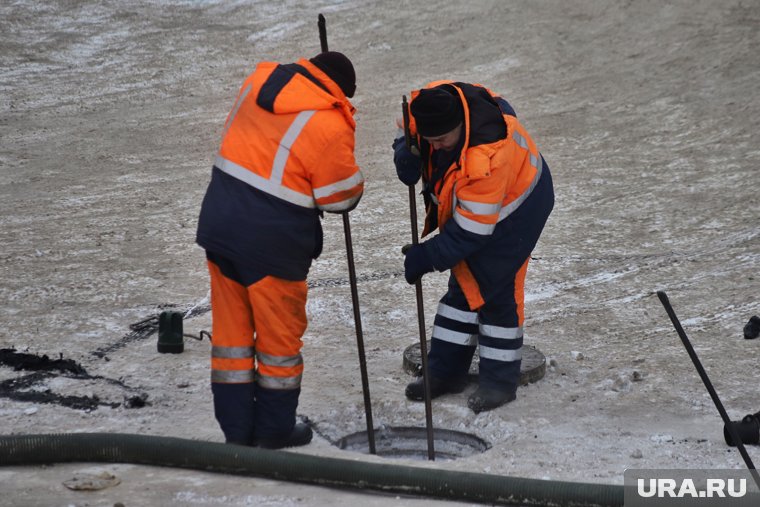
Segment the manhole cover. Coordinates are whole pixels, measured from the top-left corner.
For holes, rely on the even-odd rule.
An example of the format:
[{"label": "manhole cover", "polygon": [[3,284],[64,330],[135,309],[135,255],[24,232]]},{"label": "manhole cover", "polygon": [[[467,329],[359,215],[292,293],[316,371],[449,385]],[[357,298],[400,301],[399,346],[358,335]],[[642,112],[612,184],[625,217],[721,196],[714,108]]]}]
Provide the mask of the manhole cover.
[{"label": "manhole cover", "polygon": [[[405,458],[427,460],[428,456],[427,428],[405,427],[382,427],[374,430],[376,455],[383,457]],[[433,428],[433,439],[434,455],[436,460],[452,460],[484,452],[491,447],[489,443],[476,436],[467,433],[450,430]],[[335,445],[341,449],[369,454],[369,445],[366,431],[352,434],[342,438]]]},{"label": "manhole cover", "polygon": [[[528,345],[524,345],[520,376],[520,383],[523,385],[536,382],[544,377],[546,368],[546,358],[539,350],[532,346]],[[403,355],[403,367],[406,372],[416,376],[420,376],[422,367],[421,363],[420,344],[416,343],[406,348]],[[479,356],[477,348],[476,349],[469,372],[470,377],[476,379],[479,371]]]}]

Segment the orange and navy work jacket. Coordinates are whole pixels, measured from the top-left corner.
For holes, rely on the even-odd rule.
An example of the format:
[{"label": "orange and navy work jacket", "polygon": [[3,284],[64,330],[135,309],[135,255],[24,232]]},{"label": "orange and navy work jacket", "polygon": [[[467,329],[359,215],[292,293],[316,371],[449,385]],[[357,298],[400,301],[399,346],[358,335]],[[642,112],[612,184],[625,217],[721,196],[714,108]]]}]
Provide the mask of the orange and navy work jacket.
[{"label": "orange and navy work jacket", "polygon": [[[455,159],[440,166],[440,158],[445,152],[436,153],[424,139],[417,136],[423,159],[423,179],[427,208],[424,236],[437,226],[441,233],[424,243],[437,271],[451,269],[472,310],[481,307],[485,301],[481,289],[482,281],[473,275],[474,253],[487,249],[504,251],[514,247],[515,238],[510,235],[510,228],[505,222],[531,194],[541,178],[543,167],[543,160],[534,142],[517,118],[512,108],[505,100],[480,85],[437,80],[426,87],[446,87],[461,100],[464,110],[464,129],[461,149],[455,152]],[[498,255],[480,256],[489,259],[476,267],[482,278],[499,272]],[[410,118],[410,132],[416,136],[414,119]],[[543,227],[546,216],[537,218],[537,227]],[[413,91],[411,104],[420,92]]]},{"label": "orange and navy work jacket", "polygon": [[337,84],[306,59],[290,64],[260,63],[242,85],[236,101],[225,122],[220,149],[214,161],[211,180],[202,205],[196,240],[201,247],[235,261],[259,267],[262,273],[290,280],[305,280],[313,258],[319,257],[322,245],[321,211],[340,212],[353,210],[362,195],[364,179],[354,159],[355,136],[354,108]]}]

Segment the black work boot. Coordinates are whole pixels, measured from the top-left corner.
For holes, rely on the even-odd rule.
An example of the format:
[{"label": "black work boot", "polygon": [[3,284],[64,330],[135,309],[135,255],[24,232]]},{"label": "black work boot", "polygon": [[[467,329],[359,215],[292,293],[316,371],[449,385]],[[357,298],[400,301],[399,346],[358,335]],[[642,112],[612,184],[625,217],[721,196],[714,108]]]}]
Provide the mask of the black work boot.
[{"label": "black work boot", "polygon": [[296,423],[292,431],[289,435],[280,437],[272,437],[258,438],[255,442],[255,446],[267,449],[280,449],[290,447],[302,446],[311,442],[313,435],[312,429],[306,423]]},{"label": "black work boot", "polygon": [[471,394],[468,399],[468,407],[477,414],[483,411],[487,411],[501,406],[516,399],[516,392],[509,390],[505,391],[491,388],[479,387],[476,391]]},{"label": "black work boot", "polygon": [[[431,399],[449,393],[461,393],[465,388],[467,384],[467,380],[465,377],[452,380],[443,380],[430,375],[430,385]],[[405,392],[406,397],[410,400],[415,401],[423,401],[425,398],[424,376],[420,376],[415,380],[407,385]]]}]

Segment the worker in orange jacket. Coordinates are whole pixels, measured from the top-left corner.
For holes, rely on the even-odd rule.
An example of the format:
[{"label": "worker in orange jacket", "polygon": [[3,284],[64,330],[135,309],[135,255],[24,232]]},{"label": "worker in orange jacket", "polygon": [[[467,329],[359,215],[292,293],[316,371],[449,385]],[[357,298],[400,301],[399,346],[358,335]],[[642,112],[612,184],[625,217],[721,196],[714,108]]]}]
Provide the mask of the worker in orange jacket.
[{"label": "worker in orange jacket", "polygon": [[[513,108],[504,99],[479,85],[439,80],[412,94],[410,105],[410,131],[416,142],[415,150],[410,150],[401,135],[394,141],[394,160],[399,178],[408,185],[413,185],[422,177],[427,213],[423,237],[438,227],[439,234],[425,242],[403,247],[406,281],[412,285],[427,272],[451,270],[447,293],[441,298],[434,323],[428,361],[432,397],[463,391],[476,345],[479,349],[479,387],[468,397],[468,406],[476,413],[493,409],[515,399],[519,380],[523,341],[524,305],[524,284],[529,260],[554,204],[553,185],[549,168],[532,139],[517,118]],[[407,385],[406,396],[412,400],[424,400],[424,384],[421,378]]]},{"label": "worker in orange jacket", "polygon": [[242,85],[224,126],[221,145],[214,162],[211,178],[201,209],[197,232],[197,243],[206,250],[211,288],[212,333],[211,378],[215,415],[227,442],[275,449],[308,444],[313,436],[309,425],[295,422],[303,370],[302,337],[306,328],[307,275],[312,261],[321,254],[323,236],[320,219],[323,212],[347,212],[355,208],[362,194],[364,181],[354,157],[355,135],[354,108],[349,100],[355,92],[355,71],[349,59],[339,52],[326,52],[291,64],[260,63]]}]

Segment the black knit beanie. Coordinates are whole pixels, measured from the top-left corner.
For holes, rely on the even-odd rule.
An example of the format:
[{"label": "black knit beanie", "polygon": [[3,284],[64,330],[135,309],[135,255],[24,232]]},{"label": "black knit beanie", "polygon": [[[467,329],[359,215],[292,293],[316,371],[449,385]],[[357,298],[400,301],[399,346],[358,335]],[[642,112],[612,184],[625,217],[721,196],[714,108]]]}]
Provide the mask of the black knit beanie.
[{"label": "black knit beanie", "polygon": [[436,137],[452,131],[463,121],[464,117],[461,101],[455,96],[441,88],[431,88],[429,89],[422,89],[418,95],[410,104],[410,110],[415,120],[419,134],[426,137]]},{"label": "black knit beanie", "polygon": [[329,76],[339,86],[346,96],[350,98],[354,95],[356,88],[356,78],[354,68],[351,61],[344,55],[340,52],[328,51],[319,54],[308,60]]}]

